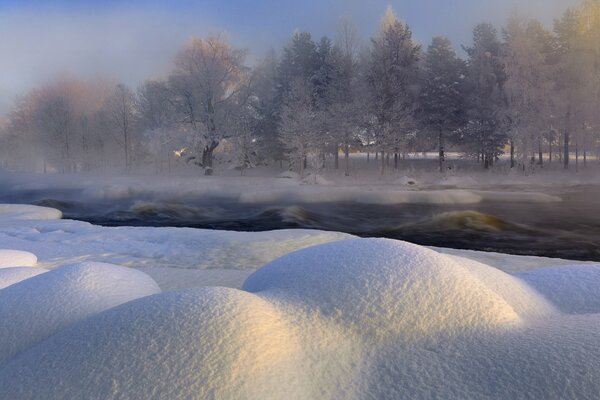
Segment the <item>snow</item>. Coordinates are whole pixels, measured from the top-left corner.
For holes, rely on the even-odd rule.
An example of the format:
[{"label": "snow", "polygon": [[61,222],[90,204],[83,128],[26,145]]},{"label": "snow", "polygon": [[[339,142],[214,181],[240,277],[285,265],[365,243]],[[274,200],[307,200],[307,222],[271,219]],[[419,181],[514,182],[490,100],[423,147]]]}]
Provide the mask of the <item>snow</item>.
[{"label": "snow", "polygon": [[583,266],[579,265],[564,266],[552,268],[539,269],[531,271],[523,272],[517,275],[526,282],[547,298],[560,310],[565,313],[572,314],[600,314],[600,264]]},{"label": "snow", "polygon": [[23,266],[35,266],[37,263],[37,257],[33,254],[29,252],[7,249],[0,249],[0,269],[3,268]]},{"label": "snow", "polygon": [[[527,308],[532,307],[539,311],[548,308],[546,303],[534,292],[504,273],[472,262],[462,264],[431,250],[404,242],[382,239],[356,239],[314,247],[287,255],[263,267],[248,278],[242,289],[269,295],[276,298],[280,295],[295,299],[310,308],[319,310],[323,315],[333,318],[350,328],[375,337],[384,337],[391,331],[407,336],[419,337],[443,331],[501,328],[522,323],[520,313],[533,313]],[[513,302],[515,298],[523,298],[518,309]],[[367,299],[356,294],[368,294]],[[501,291],[498,286],[510,287]],[[501,297],[502,291],[509,296]]]},{"label": "snow", "polygon": [[19,267],[12,267],[10,268],[4,268],[0,269],[0,289],[1,289],[30,278],[37,275],[38,275],[48,271],[41,268]]},{"label": "snow", "polygon": [[82,263],[62,267],[27,279],[0,290],[0,321],[6,321],[0,325],[0,364],[24,349],[48,337],[69,325],[99,312],[134,299],[160,292],[158,285],[147,275],[138,271],[114,265],[98,263]]},{"label": "snow", "polygon": [[0,372],[0,382],[6,382],[0,390],[0,398],[28,398],[44,392],[44,399],[89,398],[92,393],[95,398],[235,399],[304,398],[308,396],[297,397],[307,379],[294,366],[302,355],[300,343],[294,338],[293,328],[273,304],[247,293],[231,289],[210,288],[167,293],[141,299],[113,309],[66,330],[7,364]]},{"label": "snow", "polygon": [[442,186],[457,186],[464,187],[477,186],[478,182],[474,178],[470,176],[447,176],[435,181],[434,184]]},{"label": "snow", "polygon": [[407,176],[402,176],[394,182],[395,184],[403,186],[418,186],[419,184],[418,180],[415,179]]},{"label": "snow", "polygon": [[0,268],[0,398],[21,399],[108,398],[177,398],[314,399],[483,398],[487,399],[530,398],[595,399],[600,391],[600,339],[596,333],[600,322],[600,264],[445,249],[429,249],[404,242],[385,239],[357,239],[345,234],[313,231],[287,231],[248,233],[166,228],[112,228],[65,220],[0,219],[0,243],[2,247],[30,252],[39,259],[35,267]]},{"label": "snow", "polygon": [[21,220],[25,219],[30,220],[53,220],[62,218],[62,214],[59,210],[51,208],[28,205],[6,204],[0,204],[0,218],[3,220]]}]

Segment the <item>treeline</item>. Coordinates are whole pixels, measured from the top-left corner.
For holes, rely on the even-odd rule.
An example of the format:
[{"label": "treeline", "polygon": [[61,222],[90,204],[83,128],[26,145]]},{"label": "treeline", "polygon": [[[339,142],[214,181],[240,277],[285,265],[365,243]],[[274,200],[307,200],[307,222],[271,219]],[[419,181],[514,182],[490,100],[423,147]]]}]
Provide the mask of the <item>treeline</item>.
[{"label": "treeline", "polygon": [[79,172],[119,167],[129,169],[154,166],[161,171],[177,160],[198,165],[211,175],[215,149],[225,142],[241,172],[260,163],[287,163],[303,176],[306,169],[321,170],[327,157],[333,159],[332,165],[350,174],[349,155],[353,149],[377,154],[381,170],[398,167],[400,158],[414,152],[436,151],[439,155],[439,169],[444,172],[447,147],[459,149],[486,168],[492,168],[506,152],[510,157],[510,167],[524,169],[555,161],[568,169],[573,155],[586,166],[591,153],[597,158],[600,150],[600,0],[586,0],[577,8],[567,10],[548,31],[540,22],[513,15],[501,32],[489,24],[479,24],[474,30],[472,46],[464,48],[466,60],[458,56],[448,38],[436,37],[425,49],[415,42],[408,25],[398,20],[390,8],[386,11],[377,34],[367,44],[361,41],[350,19],[341,20],[334,40],[324,37],[316,42],[308,32],[296,32],[281,53],[271,52],[250,68],[243,50],[234,48],[223,36],[196,37],[178,52],[169,75],[161,80],[147,81],[134,91],[124,85],[68,79],[56,80],[34,90],[19,99],[0,135],[0,162],[9,167]]}]

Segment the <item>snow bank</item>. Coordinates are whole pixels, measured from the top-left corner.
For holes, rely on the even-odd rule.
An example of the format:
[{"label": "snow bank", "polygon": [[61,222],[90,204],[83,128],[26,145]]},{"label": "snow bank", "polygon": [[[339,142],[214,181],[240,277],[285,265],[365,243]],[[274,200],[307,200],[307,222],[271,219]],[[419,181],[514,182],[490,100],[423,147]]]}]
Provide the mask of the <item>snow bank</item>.
[{"label": "snow bank", "polygon": [[419,183],[416,179],[406,176],[402,176],[394,182],[394,184],[404,186],[417,186],[420,184]]},{"label": "snow bank", "polygon": [[0,204],[0,220],[53,220],[62,218],[62,215],[61,211],[52,208],[29,205],[11,204]]},{"label": "snow bank", "polygon": [[0,269],[0,289],[1,289],[30,278],[41,274],[47,272],[47,270],[39,268],[21,267],[13,267],[11,268],[4,268]]},{"label": "snow bank", "polygon": [[42,393],[45,399],[105,398],[228,399],[311,398],[306,388],[310,386],[305,374],[297,368],[303,350],[292,332],[292,328],[272,304],[256,296],[236,290],[213,288],[166,293],[148,297],[115,308],[62,332],[19,357],[0,371],[0,398],[15,399],[32,398]]},{"label": "snow bank", "polygon": [[15,267],[22,267],[35,266],[37,263],[37,257],[32,253],[24,251],[5,249],[0,249],[0,268]]},{"label": "snow bank", "polygon": [[487,191],[476,191],[476,193],[481,196],[483,201],[506,202],[518,202],[541,203],[554,203],[563,201],[561,197],[543,193],[531,192],[509,192]]},{"label": "snow bank", "polygon": [[600,264],[595,265],[577,266],[564,266],[553,268],[540,269],[519,273],[518,276],[541,293],[553,303],[560,311],[570,314],[585,314],[600,313]]},{"label": "snow bank", "polygon": [[[600,314],[568,315],[559,312],[541,293],[554,291],[563,293],[548,295],[559,308],[577,287],[594,299],[584,305],[569,303],[574,312],[598,312],[597,298],[590,289],[600,281],[600,267],[563,267],[566,275],[557,270],[512,276],[482,263],[455,256],[445,255],[409,243],[383,239],[350,239],[307,248],[276,259],[248,277],[242,290],[218,288],[191,289],[123,299],[123,286],[117,290],[122,301],[90,312],[88,318],[66,320],[76,313],[73,302],[60,305],[66,316],[62,318],[53,306],[63,299],[81,298],[39,283],[42,279],[68,282],[90,294],[77,304],[89,305],[111,296],[104,280],[108,266],[95,270],[91,285],[58,269],[0,290],[0,318],[16,322],[0,326],[0,349],[6,354],[0,368],[0,398],[27,399],[43,395],[44,399],[85,398],[128,398],[318,399],[479,398],[499,399],[514,398],[596,398],[600,388],[600,341],[597,334]],[[156,294],[151,278],[135,276],[126,279]],[[49,320],[62,322],[52,333],[32,337],[49,325]],[[26,338],[16,340],[21,348],[10,350],[17,331]],[[574,277],[570,284],[562,285],[563,276]],[[120,284],[112,278],[112,290]]]},{"label": "snow bank", "polygon": [[[391,331],[406,336],[420,336],[434,333],[466,330],[503,328],[521,323],[519,309],[513,308],[511,297],[515,292],[529,301],[520,308],[546,308],[545,302],[515,279],[499,271],[476,263],[460,264],[450,258],[416,245],[387,239],[358,239],[317,246],[287,255],[265,266],[249,277],[243,286],[243,290],[299,302],[353,329],[375,337],[386,337]],[[509,288],[500,292],[497,285]],[[489,279],[481,279],[486,273]]]},{"label": "snow bank", "polygon": [[321,175],[317,174],[308,174],[302,181],[306,184],[327,185],[332,185],[333,183]]},{"label": "snow bank", "polygon": [[277,177],[281,179],[287,179],[300,180],[300,178],[301,178],[299,174],[293,171],[285,171],[278,175]]},{"label": "snow bank", "polygon": [[445,186],[453,186],[464,187],[477,186],[478,182],[473,178],[469,176],[448,176],[440,179],[435,182],[436,185]]},{"label": "snow bank", "polygon": [[137,298],[160,292],[156,283],[148,276],[138,271],[113,265],[97,263],[83,263],[63,267],[25,280],[0,290],[0,328],[0,364],[24,349],[46,338],[73,323],[96,313]]}]

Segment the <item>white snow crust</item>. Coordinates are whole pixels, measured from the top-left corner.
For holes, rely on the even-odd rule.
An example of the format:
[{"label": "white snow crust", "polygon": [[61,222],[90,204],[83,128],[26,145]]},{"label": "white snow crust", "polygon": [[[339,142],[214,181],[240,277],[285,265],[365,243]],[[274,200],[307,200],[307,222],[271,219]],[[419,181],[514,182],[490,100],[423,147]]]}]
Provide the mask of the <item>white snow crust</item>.
[{"label": "white snow crust", "polygon": [[13,267],[9,268],[4,268],[0,269],[0,289],[1,289],[30,278],[34,276],[39,275],[48,271],[45,269],[40,268],[20,267]]},{"label": "white snow crust", "polygon": [[59,210],[51,208],[31,205],[11,204],[0,204],[0,219],[5,220],[24,220],[22,219],[30,220],[53,220],[62,218],[62,214]]},{"label": "white snow crust", "polygon": [[26,267],[35,266],[38,260],[35,254],[29,252],[9,249],[0,249],[0,269],[4,268],[17,267],[21,266]]},{"label": "white snow crust", "polygon": [[134,299],[160,292],[158,285],[148,276],[140,271],[113,265],[97,263],[83,263],[62,267],[27,279],[0,290],[0,334],[0,364],[24,349],[48,337],[69,325],[99,312]]}]

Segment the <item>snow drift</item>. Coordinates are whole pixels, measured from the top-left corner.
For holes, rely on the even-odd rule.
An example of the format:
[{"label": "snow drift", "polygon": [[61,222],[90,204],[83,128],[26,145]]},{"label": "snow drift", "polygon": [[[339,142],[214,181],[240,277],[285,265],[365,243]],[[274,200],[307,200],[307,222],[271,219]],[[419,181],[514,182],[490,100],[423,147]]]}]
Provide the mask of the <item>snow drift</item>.
[{"label": "snow drift", "polygon": [[48,271],[46,269],[25,267],[12,267],[10,268],[4,268],[0,269],[0,289],[10,286],[14,284],[30,278],[41,274]]},{"label": "snow drift", "polygon": [[0,360],[0,364],[24,349],[48,337],[69,325],[99,312],[140,297],[158,293],[160,290],[155,282],[147,275],[138,271],[113,265],[97,263],[83,263],[62,267],[27,279],[0,290]]},{"label": "snow drift", "polygon": [[[43,311],[50,316],[34,326],[33,332],[42,330],[41,326],[53,327],[55,334],[28,335],[23,320],[32,320],[31,303],[40,307],[50,285],[33,284],[17,296],[15,289],[53,275],[59,282],[55,270],[0,290],[0,300],[21,298],[27,317],[0,315],[4,318],[17,318],[17,323],[3,328],[0,345],[5,361],[0,366],[0,398],[29,399],[43,393],[45,399],[80,398],[144,399],[149,398],[230,398],[361,399],[371,397],[382,399],[438,397],[447,398],[593,398],[600,388],[600,342],[595,331],[600,319],[598,314],[572,316],[556,311],[566,305],[555,295],[552,304],[533,287],[548,287],[554,271],[536,272],[521,279],[475,261],[444,255],[412,244],[384,239],[355,239],[320,245],[291,253],[264,266],[248,278],[242,290],[219,288],[189,289],[136,298],[102,292],[89,303],[103,303],[86,317],[69,320],[48,310]],[[157,292],[149,278],[128,277],[144,290],[136,296]],[[581,277],[552,290],[570,292],[581,286],[587,271],[582,266]],[[115,270],[103,265],[104,273],[95,275],[93,281],[104,281]],[[28,337],[16,349],[10,344],[18,334]],[[101,299],[120,298],[109,306]],[[599,275],[593,267],[587,277]],[[20,309],[14,299],[11,309]],[[45,303],[57,303],[56,297]]]},{"label": "snow drift", "polygon": [[26,267],[35,266],[37,263],[37,257],[33,253],[22,251],[6,249],[0,249],[0,268],[17,267]]},{"label": "snow drift", "polygon": [[59,210],[52,208],[29,205],[13,204],[0,204],[0,218],[3,220],[53,220],[62,218],[62,214]]}]

